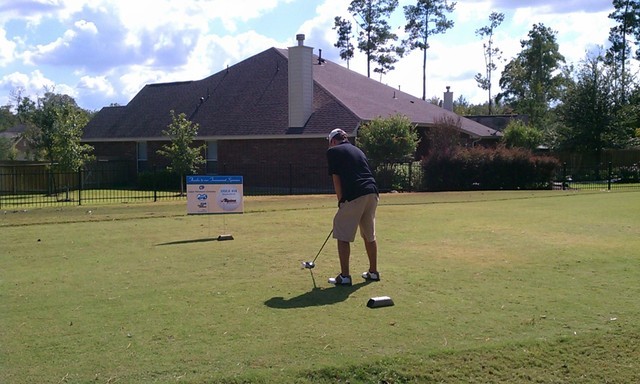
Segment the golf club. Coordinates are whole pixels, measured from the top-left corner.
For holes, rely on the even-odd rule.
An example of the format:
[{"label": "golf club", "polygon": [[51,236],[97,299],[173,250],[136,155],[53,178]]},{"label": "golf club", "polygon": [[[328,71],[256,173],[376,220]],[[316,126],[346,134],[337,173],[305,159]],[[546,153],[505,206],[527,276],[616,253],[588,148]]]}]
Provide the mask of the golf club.
[{"label": "golf club", "polygon": [[315,266],[315,262],[319,255],[322,251],[327,242],[331,236],[333,232],[333,229],[332,229],[325,240],[320,249],[313,260],[311,261],[306,261],[302,262],[302,267],[308,269],[313,269]]}]

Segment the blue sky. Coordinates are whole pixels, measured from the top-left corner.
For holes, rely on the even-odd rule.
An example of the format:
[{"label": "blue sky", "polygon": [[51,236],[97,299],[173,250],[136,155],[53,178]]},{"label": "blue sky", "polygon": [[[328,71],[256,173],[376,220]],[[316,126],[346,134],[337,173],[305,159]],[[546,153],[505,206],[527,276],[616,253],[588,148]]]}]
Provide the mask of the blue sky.
[{"label": "blue sky", "polygon": [[[347,12],[349,0],[4,0],[0,0],[0,105],[7,105],[17,89],[23,96],[36,97],[48,89],[73,96],[81,107],[95,111],[114,102],[125,106],[145,84],[202,79],[271,47],[285,48],[296,44],[295,35],[303,32],[306,36],[305,45],[313,47],[316,55],[321,48],[323,57],[346,66],[335,47],[336,33],[332,28],[334,16],[350,17]],[[488,18],[492,11],[505,13],[505,22],[496,30],[495,45],[504,51],[504,59],[511,59],[521,50],[520,44],[534,24],[542,23],[556,31],[560,50],[568,63],[579,64],[587,52],[606,45],[612,22],[607,16],[613,11],[611,0],[459,0],[450,18],[456,23],[453,29],[431,38],[427,61],[427,98],[434,96],[441,98],[446,86],[450,86],[456,100],[460,95],[474,103],[486,102],[487,94],[477,86],[473,76],[484,71],[483,42],[474,32],[489,23]],[[422,95],[422,56],[419,50],[401,59],[395,70],[381,78],[372,73],[372,78],[418,97]],[[413,0],[400,0],[400,6],[390,21],[402,38],[404,24],[402,6],[412,4]],[[356,52],[356,58],[349,63],[349,68],[366,76],[366,64],[363,54]],[[501,65],[494,75],[493,95],[500,91],[496,84],[502,69]]]}]

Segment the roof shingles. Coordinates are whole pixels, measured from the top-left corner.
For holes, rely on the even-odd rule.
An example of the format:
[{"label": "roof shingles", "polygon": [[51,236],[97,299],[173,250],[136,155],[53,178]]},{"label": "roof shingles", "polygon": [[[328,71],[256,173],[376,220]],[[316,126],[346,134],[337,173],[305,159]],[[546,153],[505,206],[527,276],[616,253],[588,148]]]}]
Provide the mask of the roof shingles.
[{"label": "roof shingles", "polygon": [[[87,141],[151,139],[160,139],[171,119],[169,111],[183,113],[200,127],[198,134],[199,138],[246,137],[278,137],[294,133],[313,137],[324,136],[334,128],[340,128],[349,133],[355,133],[360,122],[395,114],[403,114],[416,124],[426,126],[431,125],[443,116],[460,117],[450,112],[328,61],[321,65],[314,63],[313,68],[314,83],[313,112],[303,129],[288,130],[288,50],[271,48],[202,80],[147,85],[124,107],[104,107],[85,128],[83,139]],[[496,132],[476,122],[461,117],[462,129],[473,136],[488,136]]]}]

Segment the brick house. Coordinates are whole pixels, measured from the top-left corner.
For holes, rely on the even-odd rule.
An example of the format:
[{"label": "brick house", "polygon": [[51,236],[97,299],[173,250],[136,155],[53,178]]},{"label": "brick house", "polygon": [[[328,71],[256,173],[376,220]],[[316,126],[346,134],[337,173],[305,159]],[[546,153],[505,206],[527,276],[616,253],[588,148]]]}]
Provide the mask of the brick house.
[{"label": "brick house", "polygon": [[171,121],[170,112],[183,113],[193,122],[199,125],[197,144],[206,144],[206,166],[202,173],[245,174],[245,182],[261,184],[290,167],[302,167],[293,178],[295,183],[302,185],[318,178],[326,178],[326,137],[333,128],[341,128],[354,138],[360,125],[375,118],[401,114],[407,116],[423,132],[441,118],[460,119],[460,136],[472,142],[495,142],[500,136],[499,132],[352,71],[312,53],[314,48],[304,46],[304,35],[297,35],[298,45],[287,49],[271,48],[201,80],[146,85],[126,106],[106,107],[100,110],[84,129],[83,142],[92,145],[98,161],[118,160],[130,162],[131,168],[138,172],[165,166],[168,161],[155,153],[168,139],[161,134]]}]

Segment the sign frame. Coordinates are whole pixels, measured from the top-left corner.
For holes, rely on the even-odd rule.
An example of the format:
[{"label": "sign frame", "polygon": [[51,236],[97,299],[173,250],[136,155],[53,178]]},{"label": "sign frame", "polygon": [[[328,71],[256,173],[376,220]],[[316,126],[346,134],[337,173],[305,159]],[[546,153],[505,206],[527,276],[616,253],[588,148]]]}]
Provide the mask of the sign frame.
[{"label": "sign frame", "polygon": [[243,176],[224,176],[192,175],[186,177],[187,193],[187,214],[236,214],[244,212],[243,183]]}]

